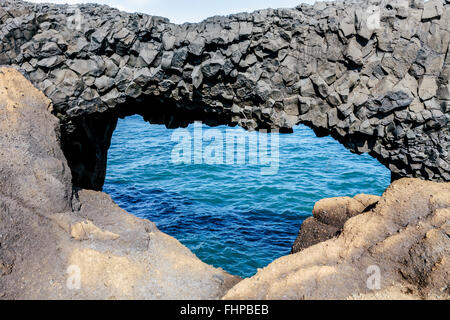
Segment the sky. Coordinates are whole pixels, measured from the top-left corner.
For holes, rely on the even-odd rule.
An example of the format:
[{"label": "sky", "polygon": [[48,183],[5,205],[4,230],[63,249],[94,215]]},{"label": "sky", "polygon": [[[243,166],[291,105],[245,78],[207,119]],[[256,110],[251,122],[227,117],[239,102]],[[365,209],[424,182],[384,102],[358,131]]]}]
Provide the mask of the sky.
[{"label": "sky", "polygon": [[129,12],[140,12],[152,15],[161,16],[169,18],[172,23],[199,22],[208,17],[216,15],[225,15],[242,12],[251,12],[259,9],[272,8],[285,8],[294,7],[301,3],[306,3],[313,4],[316,0],[224,0],[220,1],[214,0],[26,0],[30,2],[43,3],[49,3],[47,2],[62,4],[92,3],[92,2],[104,4]]}]

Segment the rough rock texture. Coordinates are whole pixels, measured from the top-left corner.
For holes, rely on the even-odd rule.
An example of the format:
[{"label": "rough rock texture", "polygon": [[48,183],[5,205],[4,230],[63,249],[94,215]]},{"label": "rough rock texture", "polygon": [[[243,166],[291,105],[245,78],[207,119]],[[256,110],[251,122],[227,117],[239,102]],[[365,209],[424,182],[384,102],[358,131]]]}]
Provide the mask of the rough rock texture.
[{"label": "rough rock texture", "polygon": [[[278,259],[252,277],[239,283],[226,294],[225,299],[411,299],[450,299],[450,183],[440,183],[408,178],[403,178],[392,183],[372,210],[349,219],[345,224],[342,232],[338,237],[312,246],[297,253]],[[380,285],[377,289],[375,277],[378,268],[380,277]]]},{"label": "rough rock texture", "polygon": [[138,113],[151,123],[163,123],[172,128],[186,125],[194,120],[201,120],[211,125],[224,124],[239,125],[247,129],[271,128],[289,132],[295,124],[302,123],[312,127],[319,136],[331,135],[352,151],[359,153],[368,152],[391,170],[393,179],[406,176],[438,181],[449,181],[450,56],[448,52],[450,35],[450,6],[448,0],[430,0],[425,3],[419,0],[350,0],[303,5],[290,9],[271,9],[208,19],[200,23],[176,25],[163,18],[139,14],[128,14],[105,6],[93,5],[70,6],[45,4],[32,4],[15,0],[3,0],[0,4],[0,63],[17,67],[54,102],[54,113],[62,120],[63,149],[68,159],[75,185],[100,191],[104,181],[107,151],[117,118]]},{"label": "rough rock texture", "polygon": [[325,241],[339,235],[346,221],[350,218],[369,210],[375,206],[380,197],[372,195],[360,194],[352,198],[348,197],[328,198],[318,201],[313,208],[313,217],[307,218],[302,224],[298,235],[293,245],[291,252],[295,253],[320,242]]},{"label": "rough rock texture", "polygon": [[[72,191],[71,174],[60,146],[59,120],[49,112],[53,107],[50,101],[19,73],[14,69],[0,68],[0,298],[5,299],[162,299],[218,299],[240,279],[205,264],[175,239],[159,231],[153,223],[138,218],[122,210],[104,193],[85,190]],[[80,271],[80,289],[76,289],[74,277]]]}]

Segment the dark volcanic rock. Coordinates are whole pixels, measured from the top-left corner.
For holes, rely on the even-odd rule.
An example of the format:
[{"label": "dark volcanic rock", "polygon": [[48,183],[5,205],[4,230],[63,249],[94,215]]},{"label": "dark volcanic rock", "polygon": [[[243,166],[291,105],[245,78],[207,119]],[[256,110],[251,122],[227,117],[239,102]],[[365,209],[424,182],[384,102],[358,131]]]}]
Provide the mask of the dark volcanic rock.
[{"label": "dark volcanic rock", "polygon": [[291,253],[295,253],[307,248],[318,243],[328,240],[338,235],[341,229],[334,226],[323,223],[313,217],[310,217],[303,221],[301,228],[297,237],[291,249]]},{"label": "dark volcanic rock", "polygon": [[[450,6],[447,0],[433,0],[424,4],[419,0],[405,6],[405,1],[351,0],[302,5],[291,9],[267,9],[251,13],[209,18],[201,23],[176,25],[163,18],[139,14],[129,14],[104,6],[88,4],[78,6],[33,4],[15,0],[3,0],[0,4],[0,64],[8,64],[19,69],[54,102],[54,114],[61,118],[63,145],[76,186],[99,190],[103,186],[107,151],[117,118],[138,113],[152,123],[161,123],[173,128],[198,120],[214,125],[239,125],[247,129],[270,128],[289,132],[294,124],[303,123],[313,128],[320,135],[331,135],[355,153],[368,152],[391,170],[393,179],[401,177],[414,177],[447,182],[450,178],[449,150],[450,146],[448,89],[450,73],[450,57],[448,50],[450,35]],[[252,105],[248,112],[232,112]],[[293,102],[299,100],[298,109]]]}]

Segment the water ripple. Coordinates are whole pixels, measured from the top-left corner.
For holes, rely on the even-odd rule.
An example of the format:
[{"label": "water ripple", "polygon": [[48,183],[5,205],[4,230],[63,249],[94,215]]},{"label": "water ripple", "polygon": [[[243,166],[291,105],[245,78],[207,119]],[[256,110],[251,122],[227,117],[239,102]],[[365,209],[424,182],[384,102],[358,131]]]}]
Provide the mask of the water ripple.
[{"label": "water ripple", "polygon": [[[262,176],[258,165],[208,165],[204,164],[178,165],[171,163],[170,156],[175,143],[170,140],[173,131],[159,125],[149,125],[136,115],[119,121],[109,152],[107,175],[104,189],[122,208],[139,217],[154,221],[159,229],[175,237],[188,247],[202,260],[217,267],[221,267],[231,273],[247,277],[253,275],[257,269],[263,267],[278,257],[288,254],[302,221],[310,215],[315,202],[322,198],[340,196],[353,196],[361,192],[380,195],[390,182],[389,171],[370,156],[352,154],[331,137],[317,138],[311,130],[304,126],[296,127],[293,134],[280,136],[280,166],[277,176]],[[224,132],[226,127],[217,128]]]}]

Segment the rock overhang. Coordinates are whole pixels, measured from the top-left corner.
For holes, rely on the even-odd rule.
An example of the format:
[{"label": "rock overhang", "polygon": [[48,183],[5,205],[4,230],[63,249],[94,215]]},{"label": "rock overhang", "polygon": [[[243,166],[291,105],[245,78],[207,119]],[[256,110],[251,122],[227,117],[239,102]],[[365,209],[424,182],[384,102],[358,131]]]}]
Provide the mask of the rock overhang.
[{"label": "rock overhang", "polygon": [[331,135],[353,152],[361,153],[368,152],[391,170],[394,178],[405,176],[440,181],[450,181],[449,151],[450,147],[449,121],[450,115],[449,79],[450,75],[450,57],[448,53],[450,34],[450,6],[446,0],[420,1],[342,1],[317,3],[313,6],[303,4],[293,9],[270,9],[221,17],[213,17],[199,23],[173,24],[161,17],[124,13],[106,6],[92,5],[71,6],[30,3],[6,0],[0,6],[0,63],[14,66],[20,70],[53,101],[55,114],[61,119],[64,151],[71,167],[75,185],[92,189],[101,189],[106,171],[106,155],[117,118],[138,113],[151,123],[161,123],[171,128],[184,126],[197,119],[211,125],[238,125],[250,130],[265,128],[289,132],[295,124],[303,123],[314,129],[317,135]]}]

